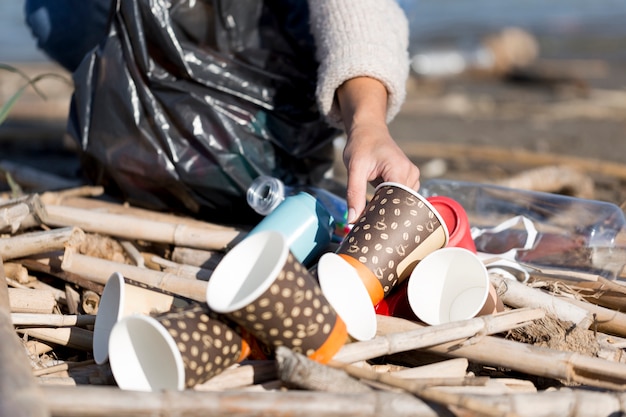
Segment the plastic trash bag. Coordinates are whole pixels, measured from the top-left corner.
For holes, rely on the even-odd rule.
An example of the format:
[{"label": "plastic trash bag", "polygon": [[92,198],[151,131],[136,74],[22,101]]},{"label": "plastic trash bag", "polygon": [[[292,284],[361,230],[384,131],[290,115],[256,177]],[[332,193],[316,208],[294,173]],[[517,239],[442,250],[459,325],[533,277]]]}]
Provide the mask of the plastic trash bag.
[{"label": "plastic trash bag", "polygon": [[293,0],[181,0],[119,0],[111,17],[109,34],[97,48],[84,59],[74,74],[75,88],[67,133],[79,143],[85,174],[94,182],[105,186],[109,194],[121,196],[131,203],[158,210],[184,211],[211,220],[240,223],[253,223],[259,218],[246,203],[245,193],[252,180],[261,174],[275,176],[290,184],[314,184],[332,164],[332,140],[340,132],[326,124],[318,110],[314,96],[317,70],[313,39],[308,30],[308,2]]}]

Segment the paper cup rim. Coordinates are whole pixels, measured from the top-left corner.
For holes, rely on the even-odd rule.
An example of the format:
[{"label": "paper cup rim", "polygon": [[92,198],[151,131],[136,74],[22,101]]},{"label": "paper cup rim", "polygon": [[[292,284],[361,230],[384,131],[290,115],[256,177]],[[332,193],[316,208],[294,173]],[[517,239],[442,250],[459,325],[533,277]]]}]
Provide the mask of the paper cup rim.
[{"label": "paper cup rim", "polygon": [[[125,329],[130,321],[137,321],[149,326],[156,331],[162,338],[172,355],[176,366],[177,380],[174,388],[180,391],[185,389],[185,368],[182,356],[173,338],[162,324],[156,319],[150,316],[136,314],[125,317],[115,324],[111,332],[111,336],[109,342],[109,356],[110,368],[119,387],[123,389],[132,390],[155,391],[149,381],[146,387],[131,386],[126,384],[126,380],[122,378],[119,372],[122,368],[117,366],[116,355],[116,350],[111,348],[111,344],[113,343],[118,332],[125,331],[130,335],[131,333]],[[124,351],[119,354],[123,356],[128,356],[128,352]],[[158,366],[158,363],[148,365]]]},{"label": "paper cup rim", "polygon": [[389,181],[378,184],[375,188],[375,192],[380,188],[387,186],[392,186],[400,188],[410,193],[422,201],[433,213],[436,217],[440,223],[444,231],[444,239],[443,248],[448,244],[450,238],[449,231],[444,219],[434,206],[428,201],[426,197],[422,196],[419,192],[401,183]]},{"label": "paper cup rim", "polygon": [[[210,309],[219,313],[230,313],[241,309],[248,305],[264,293],[272,284],[287,261],[290,251],[286,239],[282,233],[270,230],[265,230],[253,234],[245,238],[224,255],[214,270],[207,284],[206,291],[206,302]],[[263,280],[255,289],[235,303],[223,301],[224,295],[220,296],[220,286],[227,285],[228,281],[233,282],[232,273],[227,270],[230,266],[241,262],[242,257],[246,258],[247,247],[258,240],[264,240],[268,243],[279,244],[281,248],[279,255],[271,269],[270,273]],[[247,277],[242,277],[239,283],[243,283]]]},{"label": "paper cup rim", "polygon": [[[104,364],[108,359],[109,353],[108,349],[110,334],[115,324],[122,318],[125,300],[125,281],[123,275],[118,272],[114,272],[109,277],[104,287],[100,300],[99,305],[94,324],[94,330],[92,342],[92,349],[94,357],[94,361],[99,365]],[[112,308],[107,311],[101,307],[108,302],[117,302],[117,309]],[[115,317],[104,317],[105,314],[110,314],[113,313]]]},{"label": "paper cup rim", "polygon": [[[346,261],[340,256],[331,252],[327,252],[320,257],[317,268],[318,280],[322,292],[329,303],[345,324],[348,334],[353,338],[359,341],[370,340],[375,336],[377,328],[376,315],[375,308],[371,301],[371,299],[356,270]],[[363,300],[362,312],[365,316],[361,315],[353,319],[346,314],[353,312],[353,308],[345,304],[340,304],[334,296],[332,285],[337,284],[339,279],[348,279],[356,283],[354,290],[358,293],[347,294],[344,296],[354,299],[356,296]],[[329,259],[335,259],[343,265],[345,265],[345,271],[337,271],[337,269],[333,269],[334,274],[326,275],[325,270],[325,262]],[[360,329],[365,319],[365,330]],[[335,275],[340,273],[340,277]]]},{"label": "paper cup rim", "polygon": [[484,292],[482,301],[477,308],[472,317],[475,317],[482,309],[489,295],[489,290],[490,282],[487,269],[483,262],[477,254],[463,247],[446,247],[437,250],[429,254],[417,264],[408,279],[407,288],[407,296],[411,310],[421,320],[430,325],[441,324],[442,322],[435,323],[424,319],[418,312],[414,306],[415,300],[414,295],[416,290],[414,288],[417,281],[414,277],[419,273],[420,265],[425,266],[423,262],[436,256],[440,256],[443,252],[461,253],[469,256],[477,261],[476,263],[485,275],[485,279],[487,286],[487,291]]}]

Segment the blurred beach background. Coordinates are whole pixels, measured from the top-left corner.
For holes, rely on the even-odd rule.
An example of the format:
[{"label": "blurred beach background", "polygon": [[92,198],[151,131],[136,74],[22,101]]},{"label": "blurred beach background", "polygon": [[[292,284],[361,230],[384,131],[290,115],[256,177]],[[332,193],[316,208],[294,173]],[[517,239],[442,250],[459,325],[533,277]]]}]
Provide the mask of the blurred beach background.
[{"label": "blurred beach background", "polygon": [[[411,24],[410,54],[441,48],[470,48],[480,43],[484,37],[507,27],[521,28],[533,36],[539,47],[538,57],[528,71],[505,76],[457,77],[431,80],[412,77],[405,107],[391,125],[392,134],[409,155],[419,164],[424,178],[440,176],[481,181],[496,181],[524,170],[565,163],[576,166],[593,179],[598,192],[591,196],[621,203],[625,201],[626,168],[621,165],[626,152],[626,0],[399,0]],[[55,81],[50,88],[60,96],[60,100],[25,99],[0,128],[0,159],[56,168],[65,175],[75,168],[71,163],[50,164],[51,158],[73,158],[71,146],[62,140],[69,97],[71,90]],[[38,49],[24,21],[22,1],[0,0],[0,63],[15,65],[32,75],[51,68],[59,72]],[[8,81],[0,77],[0,105],[21,85],[16,80]],[[337,175],[341,180],[341,166]]]},{"label": "blurred beach background", "polygon": [[[545,45],[544,53],[556,56],[597,57],[612,59],[626,59],[626,49],[623,44],[626,39],[626,0],[445,0],[397,0],[407,14],[411,25],[412,52],[435,41],[476,37],[506,26],[515,26],[525,28],[540,37],[551,38],[551,43]],[[23,2],[18,0],[1,0],[0,5],[0,62],[30,62],[48,59],[37,48],[28,28],[24,23]]]}]

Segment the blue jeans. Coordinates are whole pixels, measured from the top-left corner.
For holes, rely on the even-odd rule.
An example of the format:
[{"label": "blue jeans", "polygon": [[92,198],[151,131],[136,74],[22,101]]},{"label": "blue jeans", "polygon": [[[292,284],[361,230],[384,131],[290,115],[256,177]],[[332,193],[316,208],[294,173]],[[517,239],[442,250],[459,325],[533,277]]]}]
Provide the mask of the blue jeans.
[{"label": "blue jeans", "polygon": [[113,0],[26,0],[24,9],[26,22],[37,41],[37,46],[52,59],[70,71],[74,71],[87,53],[91,51],[108,34],[108,20]]}]

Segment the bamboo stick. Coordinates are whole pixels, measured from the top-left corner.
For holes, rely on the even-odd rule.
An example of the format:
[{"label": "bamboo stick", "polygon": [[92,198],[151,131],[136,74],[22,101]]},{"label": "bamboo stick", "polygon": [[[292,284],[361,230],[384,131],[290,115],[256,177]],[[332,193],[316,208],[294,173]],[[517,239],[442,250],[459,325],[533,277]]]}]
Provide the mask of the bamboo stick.
[{"label": "bamboo stick", "polygon": [[583,301],[568,297],[561,297],[560,298],[588,311],[592,316],[594,320],[593,327],[595,330],[619,336],[626,337],[626,314],[622,312],[596,305],[589,302]]},{"label": "bamboo stick", "polygon": [[427,327],[418,328],[408,331],[386,334],[367,341],[354,342],[344,345],[333,359],[338,362],[350,363],[405,351],[417,349],[481,335],[498,333],[527,325],[533,321],[545,317],[545,312],[540,309],[519,309],[492,315]]},{"label": "bamboo stick", "polygon": [[409,417],[451,417],[453,414],[437,408],[409,395],[382,391],[373,391],[361,394],[316,392],[303,390],[259,392],[234,391],[216,392],[199,392],[192,390],[179,391],[151,392],[122,391],[116,388],[99,386],[61,386],[45,385],[41,387],[45,395],[46,402],[54,417],[107,417],[168,416],[189,417],[257,417],[261,416],[320,417]]},{"label": "bamboo stick", "polygon": [[547,293],[539,289],[533,288],[514,280],[504,278],[494,273],[490,273],[490,279],[503,303],[513,307],[519,308],[528,307],[544,309],[548,315],[551,315],[561,321],[570,322],[585,329],[590,327],[593,322],[593,317],[588,311],[580,307],[567,302],[557,297]]},{"label": "bamboo stick", "polygon": [[5,273],[6,277],[15,281],[20,284],[26,285],[34,279],[28,275],[28,270],[22,265],[18,263],[12,262],[6,262],[4,265],[5,269]]},{"label": "bamboo stick", "polygon": [[41,216],[45,224],[56,227],[72,226],[79,227],[87,232],[98,233],[128,240],[143,240],[151,242],[162,243],[205,249],[212,249],[223,250],[242,237],[242,232],[235,230],[219,230],[208,227],[192,226],[180,223],[157,221],[126,215],[106,213],[64,206],[46,205],[46,210]]},{"label": "bamboo stick", "polygon": [[440,389],[424,386],[421,382],[402,379],[386,373],[379,373],[366,369],[335,361],[331,361],[328,365],[342,370],[353,377],[382,383],[405,391],[416,395],[426,401],[432,401],[447,406],[455,406],[479,415],[494,417],[514,417],[518,415],[513,412],[503,412],[497,407],[480,399],[444,391]]},{"label": "bamboo stick", "polygon": [[27,313],[50,314],[54,312],[57,302],[52,292],[45,290],[32,289],[10,288],[8,291],[11,313]]},{"label": "bamboo stick", "polygon": [[29,340],[24,343],[28,354],[32,357],[37,357],[43,354],[53,351],[55,347],[50,344],[35,340]]},{"label": "bamboo stick", "polygon": [[182,247],[175,247],[171,257],[173,261],[182,264],[205,268],[210,270],[214,270],[224,256],[225,255],[221,252]]},{"label": "bamboo stick", "polygon": [[5,260],[10,259],[20,258],[32,255],[63,249],[67,246],[74,246],[79,244],[85,237],[84,233],[81,229],[74,227],[64,227],[62,228],[45,231],[25,233],[24,234],[8,238],[0,239],[0,252]]},{"label": "bamboo stick", "polygon": [[16,331],[21,334],[24,334],[30,337],[47,342],[62,346],[65,346],[85,351],[91,351],[93,347],[93,331],[88,330],[78,327],[62,327],[56,328],[38,327],[18,328]]},{"label": "bamboo stick", "polygon": [[20,223],[30,215],[30,211],[28,205],[24,203],[17,203],[19,204],[14,204],[7,207],[0,207],[0,230],[4,230],[9,229],[13,234],[19,229]]},{"label": "bamboo stick", "polygon": [[5,277],[2,258],[0,256],[0,415],[15,417],[46,417],[50,415],[41,391],[33,378],[24,348],[16,337],[10,315],[9,298]]},{"label": "bamboo stick", "polygon": [[208,281],[213,272],[212,270],[179,263],[168,260],[155,255],[150,257],[150,261],[162,268],[164,272],[171,273],[182,278],[203,280]]},{"label": "bamboo stick", "polygon": [[95,324],[95,315],[73,315],[51,314],[12,313],[11,316],[12,321],[15,326],[26,326],[49,327],[70,327],[72,326],[83,327]]},{"label": "bamboo stick", "polygon": [[76,368],[95,364],[94,360],[86,360],[88,361],[76,362],[64,362],[38,369],[34,370],[33,373],[34,376],[40,376],[52,374],[62,371],[65,371]]},{"label": "bamboo stick", "polygon": [[40,221],[39,214],[45,211],[40,199],[37,194],[31,194],[23,197],[16,198],[3,203],[0,207],[0,230],[6,229],[10,225],[11,233],[15,233],[20,229],[24,229],[40,225]]},{"label": "bamboo stick", "polygon": [[41,194],[41,201],[47,205],[63,206],[92,211],[97,212],[121,215],[161,222],[189,225],[193,227],[207,228],[220,231],[235,231],[240,230],[236,227],[213,223],[196,219],[191,217],[170,213],[165,213],[133,206],[126,203],[120,203],[94,198],[84,198],[87,196],[94,196],[104,194],[101,187],[84,187],[75,189],[75,191],[69,190]]},{"label": "bamboo stick", "polygon": [[340,370],[320,364],[305,357],[304,355],[298,354],[285,347],[278,347],[276,350],[276,356],[279,379],[285,383],[289,387],[294,387],[317,391],[347,393],[358,393],[371,392],[373,388],[355,379],[350,377]]},{"label": "bamboo stick", "polygon": [[465,377],[469,363],[466,358],[454,358],[435,363],[426,365],[408,368],[392,372],[393,375],[400,378],[414,379],[423,378],[429,378],[433,375],[436,375],[442,378],[456,378]]},{"label": "bamboo stick", "polygon": [[[88,186],[82,186],[56,191],[46,191],[40,194],[40,199],[43,204],[61,205],[68,200],[75,198],[85,199],[85,197],[96,197],[104,195],[104,187],[100,186]],[[92,200],[91,198],[86,200]]]},{"label": "bamboo stick", "polygon": [[93,281],[99,284],[105,285],[111,275],[115,272],[119,272],[125,277],[141,283],[158,290],[166,291],[179,296],[188,298],[202,302],[206,302],[206,281],[194,280],[179,277],[172,274],[137,267],[132,265],[124,264],[79,254],[70,249],[66,251],[63,257],[62,268],[64,271],[72,273]]},{"label": "bamboo stick", "polygon": [[[473,343],[460,344],[456,342],[450,342],[430,347],[424,348],[425,351],[440,354],[449,357],[463,357],[480,364],[505,368],[531,375],[561,380],[567,383],[578,383],[600,388],[621,390],[626,388],[626,364],[618,363],[598,358],[584,356],[578,353],[562,351],[522,343],[486,335],[481,338],[473,340]],[[413,330],[422,327],[420,324],[395,317],[377,316],[379,330],[382,334],[393,332]]]},{"label": "bamboo stick", "polygon": [[[104,284],[100,284],[83,278],[78,275],[58,270],[60,268],[62,261],[62,256],[60,255],[54,259],[52,254],[48,254],[46,257],[34,258],[33,259],[25,258],[21,259],[20,263],[30,270],[45,273],[65,281],[79,286],[87,290],[93,291],[98,294],[102,294],[104,288]],[[58,268],[54,266],[58,264]]]},{"label": "bamboo stick", "polygon": [[200,385],[196,385],[193,389],[197,391],[223,391],[229,389],[238,388],[271,381],[277,379],[277,369],[275,360],[252,360],[229,368]]},{"label": "bamboo stick", "polygon": [[580,416],[595,417],[620,416],[626,414],[626,393],[622,392],[600,391],[564,388],[554,391],[542,391],[535,393],[517,393],[488,396],[481,395],[480,398],[503,410],[512,411],[523,417],[550,417],[554,416],[565,417],[576,417]]}]

